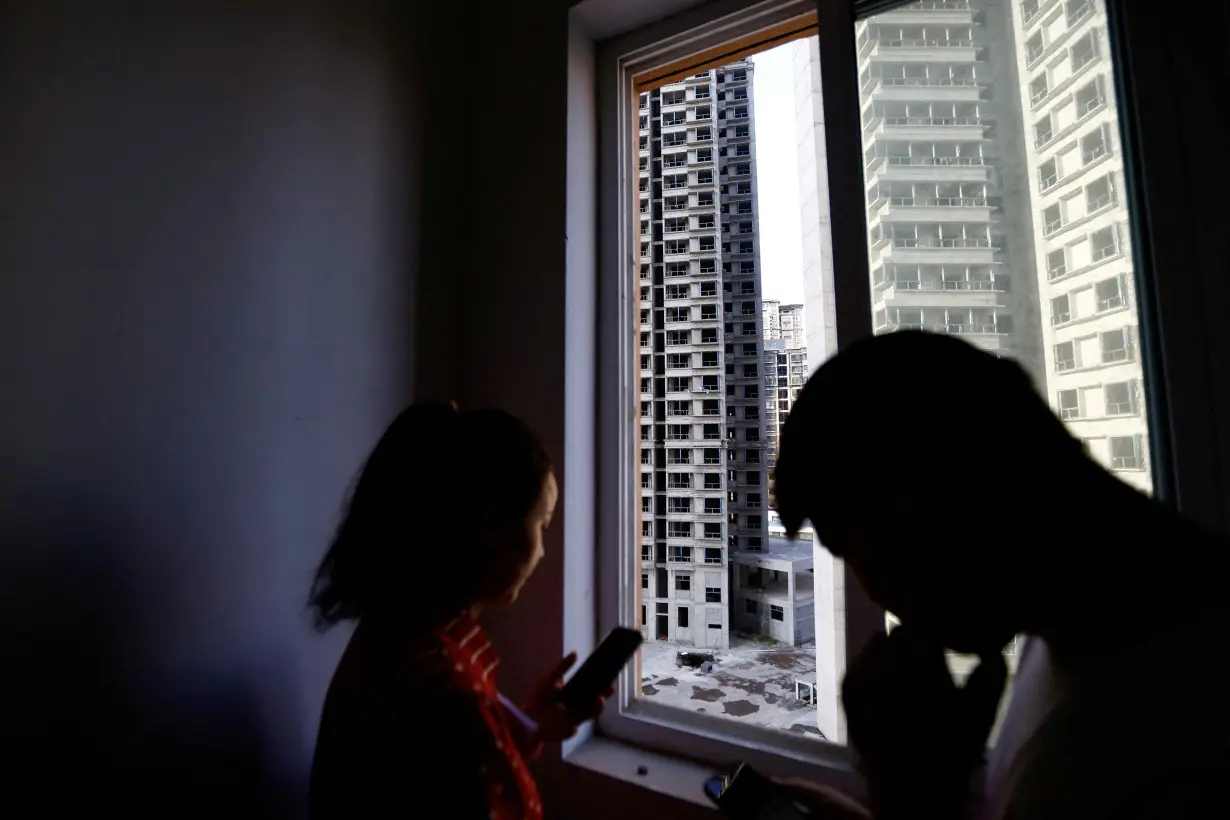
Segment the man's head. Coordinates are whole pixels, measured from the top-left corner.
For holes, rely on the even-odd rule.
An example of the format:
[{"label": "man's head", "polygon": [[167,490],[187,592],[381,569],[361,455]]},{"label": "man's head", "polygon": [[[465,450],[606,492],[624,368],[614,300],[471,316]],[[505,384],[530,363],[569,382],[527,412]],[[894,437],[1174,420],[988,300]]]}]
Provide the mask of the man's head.
[{"label": "man's head", "polygon": [[952,337],[920,332],[899,332],[858,342],[823,365],[807,382],[783,427],[775,476],[776,505],[790,534],[810,520],[825,547],[848,563],[874,601],[958,651],[983,653],[1003,645],[1022,627],[1027,607],[1020,570],[1028,564],[1032,547],[1028,534],[1042,531],[1033,521],[1051,514],[1046,501],[1058,494],[1050,488],[1065,471],[1085,475],[1089,460],[1034,389],[1024,369]]}]

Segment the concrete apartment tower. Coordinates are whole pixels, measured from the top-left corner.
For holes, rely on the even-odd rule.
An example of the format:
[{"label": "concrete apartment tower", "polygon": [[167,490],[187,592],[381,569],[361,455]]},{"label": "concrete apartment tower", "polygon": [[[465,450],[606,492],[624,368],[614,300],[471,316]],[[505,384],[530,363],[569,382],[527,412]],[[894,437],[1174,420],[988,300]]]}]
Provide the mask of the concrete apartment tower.
[{"label": "concrete apartment tower", "polygon": [[691,76],[641,95],[639,115],[641,429],[641,584],[643,628],[648,639],[712,648],[729,647],[736,555],[764,550],[768,490],[763,422],[761,302],[751,62],[738,62]]},{"label": "concrete apartment tower", "polygon": [[1148,438],[1134,296],[1136,291],[1129,241],[1128,214],[1123,195],[1123,160],[1103,0],[1014,0],[1015,56],[1022,79],[1020,101],[1028,126],[1026,151],[1031,188],[1037,284],[1046,321],[1042,325],[1047,395],[1057,413],[1084,442],[1090,454],[1126,482],[1146,492],[1152,491]]},{"label": "concrete apartment tower", "polygon": [[[1107,38],[1104,0],[925,0],[872,16],[856,25],[868,213],[873,322],[876,333],[916,327],[953,334],[1022,364],[1090,453],[1125,481],[1148,492],[1151,488],[1127,214],[1122,195],[1122,158]],[[794,44],[796,108],[810,367],[815,368],[834,352],[832,275],[822,103],[816,38]],[[830,613],[816,606],[821,730],[844,665],[843,606]],[[824,587],[820,549],[816,554],[817,595]],[[833,633],[832,677],[823,638]],[[840,585],[839,563],[830,559],[833,584]]]}]

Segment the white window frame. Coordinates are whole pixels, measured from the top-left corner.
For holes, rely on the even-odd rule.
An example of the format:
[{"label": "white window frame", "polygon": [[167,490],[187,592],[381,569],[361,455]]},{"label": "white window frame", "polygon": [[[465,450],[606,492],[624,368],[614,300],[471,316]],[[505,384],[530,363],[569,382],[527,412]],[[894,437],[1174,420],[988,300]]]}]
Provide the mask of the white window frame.
[{"label": "white window frame", "polygon": [[[636,412],[625,387],[638,360],[635,350],[622,351],[635,313],[628,304],[635,296],[619,273],[627,246],[623,211],[636,205],[612,202],[612,178],[621,175],[625,147],[603,116],[637,104],[620,78],[631,50],[658,49],[657,58],[668,60],[661,43],[670,25],[693,52],[714,44],[696,32],[722,15],[790,4],[719,0],[680,12],[693,3],[624,4],[615,0],[583,0],[570,11],[568,181],[567,194],[569,237],[565,276],[572,310],[563,326],[572,356],[549,376],[566,386],[567,426],[563,536],[567,584],[563,592],[564,644],[585,654],[626,603],[630,623],[640,615],[634,604],[594,589],[592,579],[625,583],[619,549],[627,548],[629,501],[639,495],[625,460],[635,468],[636,433],[624,423]],[[1132,163],[1161,162],[1189,146],[1200,160],[1143,183],[1140,171],[1129,167],[1124,195],[1142,206],[1117,238],[1116,253],[1131,253],[1140,270],[1141,354],[1149,378],[1165,375],[1166,395],[1145,394],[1151,420],[1150,463],[1165,463],[1154,489],[1212,528],[1230,527],[1230,483],[1220,466],[1230,462],[1230,387],[1208,347],[1227,350],[1218,309],[1230,296],[1227,283],[1212,274],[1219,269],[1213,243],[1190,243],[1193,226],[1215,235],[1220,203],[1197,169],[1218,163],[1217,145],[1188,144],[1194,128],[1183,125],[1187,104],[1213,94],[1215,78],[1194,70],[1183,73],[1189,84],[1179,94],[1152,69],[1167,65],[1177,71],[1204,65],[1180,47],[1188,33],[1147,4],[1110,4],[1110,48],[1119,71],[1135,66],[1131,84],[1101,89],[1102,103],[1117,96],[1127,140],[1119,144]],[[611,719],[626,716],[609,707],[592,743],[589,726],[564,747],[564,761],[699,803],[698,774],[710,770],[682,759],[728,762],[742,758],[769,772],[818,778],[856,794],[861,787],[843,751],[813,743],[800,754],[782,755],[779,736],[744,734],[726,724],[716,733],[675,720],[642,719],[638,738],[611,731]],[[844,272],[835,286],[839,344],[844,346],[871,332],[861,165],[859,135],[830,126],[827,143],[832,201],[858,204],[847,213],[835,208],[832,230],[835,269]],[[818,0],[827,122],[857,121],[856,72],[848,47],[855,23],[847,1]],[[847,597],[848,646],[857,646],[859,625],[872,619]],[[533,417],[546,422],[554,444],[565,444],[552,404]],[[627,701],[629,676],[625,675],[611,707]],[[481,345],[471,355],[477,373],[489,351]],[[1192,280],[1152,275],[1160,270],[1183,270]],[[526,299],[541,297],[553,280],[527,291]],[[599,602],[596,624],[584,623],[596,597]],[[518,398],[497,385],[490,399]],[[583,234],[587,219],[599,227],[592,239]],[[585,7],[598,5],[606,14],[585,15]],[[634,774],[638,763],[648,764],[651,775]],[[731,25],[720,40],[740,34]],[[668,25],[653,20],[674,14]],[[545,356],[543,369],[556,366]]]},{"label": "white window frame", "polygon": [[[599,278],[616,281],[614,301],[599,300],[600,312],[612,314],[600,319],[599,358],[599,394],[611,397],[619,410],[603,420],[599,430],[600,459],[607,465],[600,472],[598,572],[600,608],[598,631],[600,635],[616,625],[637,623],[639,600],[627,583],[639,570],[636,551],[627,547],[641,508],[628,498],[636,489],[628,474],[637,444],[622,398],[626,374],[634,372],[636,363],[626,345],[627,321],[619,319],[630,298],[631,270],[618,248],[627,247],[634,204],[613,193],[625,189],[635,168],[635,143],[617,137],[634,114],[633,75],[738,37],[818,10],[816,0],[719,0],[677,15],[599,47],[597,62],[599,96],[599,133],[608,135],[606,152],[600,159],[601,233],[606,251],[599,254]],[[598,733],[641,747],[716,763],[744,759],[771,773],[815,777],[856,794],[861,787],[848,748],[764,728],[665,707],[650,700],[634,698],[640,676],[625,674],[599,723]],[[851,293],[867,291],[865,211],[860,171],[856,176],[841,174],[841,198],[860,214],[857,230],[834,243],[835,258],[862,259],[852,269],[843,289]],[[821,18],[831,21],[827,32],[820,26],[824,76],[857,75],[852,55],[833,45],[854,33],[850,8],[841,0],[819,0]],[[847,655],[883,626],[883,616],[847,582]],[[838,321],[847,342],[871,332],[871,312],[862,309],[867,294],[853,300]],[[857,128],[840,137],[846,156],[861,157],[861,139]],[[857,117],[857,96],[845,100],[846,111]],[[839,199],[830,183],[830,196]]]}]

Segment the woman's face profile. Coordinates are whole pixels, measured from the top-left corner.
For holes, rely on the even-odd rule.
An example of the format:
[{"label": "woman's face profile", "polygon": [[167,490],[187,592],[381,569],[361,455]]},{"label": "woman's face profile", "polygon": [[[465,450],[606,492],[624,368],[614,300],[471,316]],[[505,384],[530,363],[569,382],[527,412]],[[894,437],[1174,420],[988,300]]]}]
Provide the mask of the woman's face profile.
[{"label": "woman's face profile", "polygon": [[508,557],[508,571],[505,577],[509,580],[498,600],[502,603],[511,603],[517,600],[523,586],[533,574],[544,555],[544,538],[553,518],[558,499],[558,486],[553,474],[547,474],[538,502],[522,522],[516,522],[494,535],[500,542],[493,545],[498,554]]}]

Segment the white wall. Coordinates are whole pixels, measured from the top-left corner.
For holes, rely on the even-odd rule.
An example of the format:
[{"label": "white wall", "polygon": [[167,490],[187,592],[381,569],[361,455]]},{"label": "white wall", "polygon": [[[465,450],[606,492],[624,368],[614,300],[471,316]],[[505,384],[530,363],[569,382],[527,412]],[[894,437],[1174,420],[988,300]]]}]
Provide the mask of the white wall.
[{"label": "white wall", "polygon": [[[23,758],[1,776],[35,790],[46,814],[61,800],[87,799],[100,812],[112,795],[78,785],[112,776],[132,785],[115,802],[141,814],[152,777],[162,790],[191,788],[197,810],[215,814],[237,801],[265,816],[299,812],[320,703],[344,634],[322,638],[310,632],[304,608],[311,573],[329,538],[347,487],[382,428],[410,396],[418,174],[419,102],[410,66],[414,28],[378,5],[149,4],[121,15],[113,4],[0,4],[0,92],[7,124],[0,142],[0,531],[6,651],[3,702],[22,711],[0,719]],[[120,751],[131,734],[145,737],[145,756]],[[102,680],[114,682],[116,700],[100,700]]]}]

